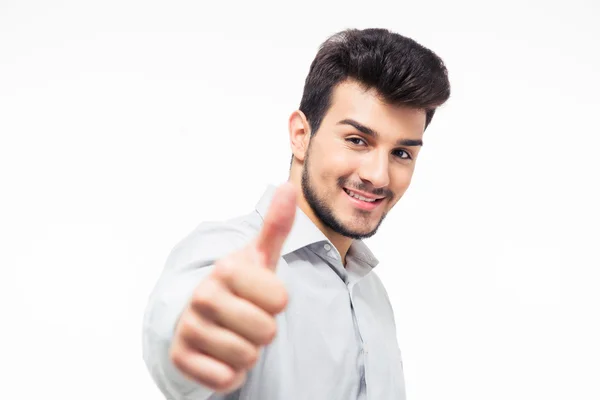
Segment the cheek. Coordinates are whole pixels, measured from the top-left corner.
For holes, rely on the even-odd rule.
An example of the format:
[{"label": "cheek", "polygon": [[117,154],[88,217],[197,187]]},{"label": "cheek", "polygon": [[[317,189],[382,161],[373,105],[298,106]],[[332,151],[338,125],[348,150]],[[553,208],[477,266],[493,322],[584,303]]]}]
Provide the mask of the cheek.
[{"label": "cheek", "polygon": [[398,196],[400,196],[407,190],[410,185],[413,176],[414,168],[405,168],[400,170],[395,173],[392,179],[393,185],[392,191]]},{"label": "cheek", "polygon": [[348,153],[342,149],[337,149],[323,155],[324,159],[329,163],[333,165],[343,165],[347,163],[352,162],[351,158]]},{"label": "cheek", "polygon": [[328,177],[337,179],[341,177],[347,177],[351,175],[353,171],[357,170],[360,164],[358,157],[350,157],[344,152],[339,151],[337,152],[333,152],[329,154],[323,154],[320,164],[322,173]]}]

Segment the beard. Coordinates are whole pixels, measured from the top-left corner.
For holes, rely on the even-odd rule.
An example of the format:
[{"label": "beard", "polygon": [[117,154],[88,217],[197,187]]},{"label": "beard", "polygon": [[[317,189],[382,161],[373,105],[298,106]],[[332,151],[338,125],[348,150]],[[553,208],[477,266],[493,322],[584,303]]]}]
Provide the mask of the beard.
[{"label": "beard", "polygon": [[[374,229],[366,232],[354,230],[343,223],[340,219],[336,217],[335,213],[331,206],[327,203],[326,199],[319,195],[312,182],[309,172],[309,159],[310,147],[305,160],[302,173],[301,184],[303,195],[316,216],[323,224],[333,231],[343,236],[353,239],[363,239],[368,238],[374,235],[385,218],[386,213],[383,214]],[[337,183],[338,187],[343,190],[345,178],[338,178]],[[362,214],[363,218],[368,218],[370,213],[362,210],[355,210]],[[356,222],[360,222],[359,217]]]}]

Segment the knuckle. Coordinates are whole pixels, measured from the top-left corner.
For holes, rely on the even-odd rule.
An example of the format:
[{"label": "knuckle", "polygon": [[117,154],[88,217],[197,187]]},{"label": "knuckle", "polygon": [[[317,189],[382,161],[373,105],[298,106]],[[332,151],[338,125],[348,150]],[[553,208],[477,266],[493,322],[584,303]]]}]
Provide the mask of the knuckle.
[{"label": "knuckle", "polygon": [[208,279],[201,285],[196,289],[192,298],[192,303],[193,307],[199,310],[204,311],[214,312],[216,308],[216,303],[215,299],[219,292],[219,288],[217,284],[210,279]]},{"label": "knuckle", "polygon": [[280,297],[278,300],[278,307],[282,310],[286,308],[288,304],[289,300],[289,297],[287,291],[283,290],[281,293]]},{"label": "knuckle", "polygon": [[190,373],[187,370],[187,356],[180,346],[172,346],[168,356],[170,360],[177,368],[181,370]]},{"label": "knuckle", "polygon": [[231,256],[218,260],[215,264],[213,270],[213,274],[219,279],[224,281],[228,281],[234,277],[235,275],[236,266],[239,262],[236,262],[236,258]]},{"label": "knuckle", "polygon": [[232,388],[236,381],[236,376],[235,372],[231,371],[223,372],[216,373],[213,380],[212,388],[219,392],[223,392],[227,391]]},{"label": "knuckle", "polygon": [[274,319],[270,319],[272,320],[265,324],[261,337],[261,343],[266,345],[272,342],[276,336],[277,332],[277,326]]},{"label": "knuckle", "polygon": [[205,350],[210,346],[210,341],[206,331],[203,326],[203,325],[195,321],[191,318],[187,318],[182,321],[182,327],[179,333],[180,338],[187,346]]},{"label": "knuckle", "polygon": [[189,312],[185,311],[182,315],[179,321],[178,331],[181,336],[184,337],[189,336],[190,332],[194,331],[196,327]]},{"label": "knuckle", "polygon": [[272,296],[272,301],[273,307],[276,313],[283,311],[286,308],[289,301],[289,297],[287,292],[284,287],[279,290],[275,291],[274,292]]},{"label": "knuckle", "polygon": [[243,368],[248,369],[249,369],[254,366],[257,361],[258,361],[259,353],[258,349],[255,347],[250,348],[245,354],[243,362]]}]

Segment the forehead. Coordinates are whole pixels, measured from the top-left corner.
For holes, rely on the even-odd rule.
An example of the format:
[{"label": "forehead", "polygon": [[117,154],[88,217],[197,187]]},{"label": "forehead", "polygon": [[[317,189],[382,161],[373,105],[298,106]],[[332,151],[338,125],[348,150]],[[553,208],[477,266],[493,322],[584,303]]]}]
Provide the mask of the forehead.
[{"label": "forehead", "polygon": [[332,94],[331,105],[323,120],[323,124],[334,125],[345,119],[352,119],[384,135],[392,135],[397,137],[418,139],[422,138],[426,119],[425,111],[386,103],[373,88],[366,88],[354,81],[344,81],[335,87]]}]

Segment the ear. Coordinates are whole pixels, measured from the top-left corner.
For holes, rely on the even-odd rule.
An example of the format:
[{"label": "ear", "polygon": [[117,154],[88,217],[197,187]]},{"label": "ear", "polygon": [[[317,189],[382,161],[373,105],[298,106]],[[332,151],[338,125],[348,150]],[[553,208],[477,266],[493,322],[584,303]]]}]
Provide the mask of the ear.
[{"label": "ear", "polygon": [[291,115],[289,119],[289,127],[290,143],[293,156],[301,162],[303,162],[306,156],[311,134],[310,127],[305,115],[302,111],[296,110]]}]

